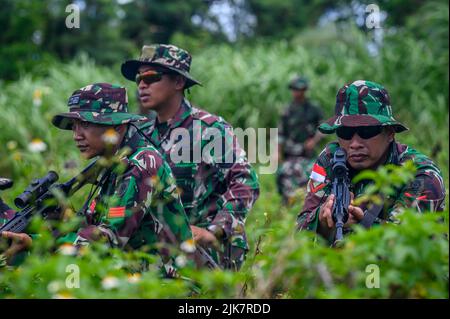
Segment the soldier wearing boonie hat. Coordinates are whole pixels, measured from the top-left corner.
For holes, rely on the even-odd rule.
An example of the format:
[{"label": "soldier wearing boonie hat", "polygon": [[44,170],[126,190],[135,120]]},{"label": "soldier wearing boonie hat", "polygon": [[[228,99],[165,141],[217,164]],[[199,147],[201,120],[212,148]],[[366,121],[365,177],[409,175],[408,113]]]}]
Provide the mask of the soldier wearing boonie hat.
[{"label": "soldier wearing boonie hat", "polygon": [[58,114],[53,117],[52,122],[56,127],[67,130],[71,130],[74,120],[112,126],[145,120],[145,117],[128,113],[128,99],[126,89],[120,86],[106,83],[95,83],[79,89],[72,93],[68,101],[69,112]]},{"label": "soldier wearing boonie hat", "polygon": [[[73,131],[75,143],[85,157],[90,158],[105,154],[109,143],[111,156],[128,147],[128,155],[121,157],[121,162],[126,164],[125,172],[118,164],[101,171],[102,176],[97,195],[91,201],[92,193],[83,207],[87,208],[86,215],[86,225],[74,233],[59,239],[59,243],[71,243],[75,245],[81,245],[104,238],[113,247],[150,250],[155,248],[156,243],[179,247],[181,243],[192,238],[187,218],[180,199],[170,167],[157,150],[142,136],[137,133],[134,122],[145,121],[145,117],[128,113],[128,102],[126,88],[106,83],[95,83],[75,91],[68,100],[69,112],[57,114],[52,118],[52,123],[59,128]],[[167,252],[170,251],[166,247],[158,251],[165,262],[173,262]]]},{"label": "soldier wearing boonie hat", "polygon": [[[242,265],[248,246],[245,231],[245,218],[259,195],[259,183],[255,172],[247,160],[245,152],[239,145],[230,125],[220,117],[195,107],[184,97],[184,90],[201,83],[190,74],[191,55],[185,50],[169,44],[143,45],[139,59],[125,61],[121,67],[122,75],[129,80],[135,81],[138,87],[140,103],[142,108],[156,111],[157,117],[140,126],[143,132],[147,135],[169,163],[181,192],[182,202],[189,218],[195,241],[207,249],[215,261],[226,268],[237,269]],[[208,144],[200,141],[210,140],[205,136],[212,128],[220,133],[221,145],[225,145],[226,150],[221,159],[210,158],[207,162],[200,154],[200,161],[195,161],[190,155],[187,161],[179,161],[172,156],[171,150],[177,146],[184,145],[181,149],[200,150],[201,155]],[[176,142],[171,139],[171,132],[184,129],[189,133],[189,137]],[[197,124],[202,137],[193,129]],[[232,157],[232,163],[226,162]]]},{"label": "soldier wearing boonie hat", "polygon": [[159,44],[157,45],[145,45],[142,47],[141,54],[138,60],[129,60],[123,63],[121,67],[121,71],[124,77],[132,81],[136,81],[136,76],[139,72],[139,67],[143,65],[149,65],[163,68],[174,73],[182,75],[186,80],[184,88],[186,89],[197,84],[201,85],[202,84],[190,74],[190,67],[192,59],[191,55],[187,51],[172,45]]},{"label": "soldier wearing boonie hat", "polygon": [[[408,146],[395,141],[395,134],[408,130],[406,126],[394,118],[389,95],[387,91],[382,85],[368,81],[360,80],[345,85],[338,92],[336,98],[335,115],[320,125],[318,129],[325,134],[336,134],[339,141],[328,144],[319,156],[313,167],[307,187],[307,196],[303,207],[297,221],[299,229],[307,229],[315,231],[332,242],[332,235],[335,229],[331,210],[334,200],[330,195],[331,189],[331,162],[337,147],[343,148],[347,155],[347,162],[350,180],[363,169],[376,169],[381,166],[391,164],[400,166],[411,159],[417,168],[415,179],[400,189],[395,194],[384,199],[384,205],[372,205],[372,203],[365,203],[359,206],[349,205],[349,220],[345,226],[358,223],[367,228],[383,222],[397,222],[395,216],[406,207],[415,207],[419,212],[430,211],[440,211],[444,209],[445,189],[441,172],[433,161],[418,151]],[[361,195],[369,184],[366,180],[350,185],[355,198]]]},{"label": "soldier wearing boonie hat", "polygon": [[291,91],[292,99],[291,103],[283,110],[278,127],[278,133],[279,147],[278,156],[280,164],[277,173],[277,183],[278,191],[282,197],[284,204],[291,204],[295,201],[295,197],[299,190],[306,185],[308,178],[307,172],[310,170],[315,158],[314,152],[323,135],[317,132],[317,127],[322,120],[323,116],[320,107],[307,98],[306,93],[309,87],[309,82],[306,77],[297,75],[289,82],[288,87]]}]

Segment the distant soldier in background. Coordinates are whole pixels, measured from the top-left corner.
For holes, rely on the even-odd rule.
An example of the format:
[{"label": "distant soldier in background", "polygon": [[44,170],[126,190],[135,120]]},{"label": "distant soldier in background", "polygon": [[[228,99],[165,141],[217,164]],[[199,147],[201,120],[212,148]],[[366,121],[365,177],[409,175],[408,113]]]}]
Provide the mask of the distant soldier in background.
[{"label": "distant soldier in background", "polygon": [[301,76],[297,76],[291,80],[288,87],[291,91],[292,97],[292,101],[281,116],[281,120],[278,127],[279,141],[279,149],[278,153],[280,165],[277,174],[277,187],[285,205],[291,203],[297,190],[305,185],[308,181],[308,175],[313,163],[314,150],[323,135],[316,129],[322,119],[322,112],[320,108],[312,103],[306,95],[309,85],[307,78]]}]

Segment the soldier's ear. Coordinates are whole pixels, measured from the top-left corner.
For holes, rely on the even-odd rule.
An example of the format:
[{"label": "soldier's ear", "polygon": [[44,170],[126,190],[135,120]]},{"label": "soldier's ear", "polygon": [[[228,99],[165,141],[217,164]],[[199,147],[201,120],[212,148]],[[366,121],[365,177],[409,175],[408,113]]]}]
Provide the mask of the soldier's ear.
[{"label": "soldier's ear", "polygon": [[177,90],[183,90],[186,82],[186,78],[185,77],[181,75],[177,75],[175,78],[175,86]]}]

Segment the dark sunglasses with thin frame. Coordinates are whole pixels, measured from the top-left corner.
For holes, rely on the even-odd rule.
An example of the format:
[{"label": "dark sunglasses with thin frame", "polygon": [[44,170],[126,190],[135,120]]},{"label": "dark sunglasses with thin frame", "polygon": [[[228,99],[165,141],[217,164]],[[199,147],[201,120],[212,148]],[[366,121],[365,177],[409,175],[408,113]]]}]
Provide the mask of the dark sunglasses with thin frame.
[{"label": "dark sunglasses with thin frame", "polygon": [[382,126],[365,126],[363,127],[340,127],[336,129],[336,135],[340,138],[346,140],[351,140],[355,133],[357,133],[360,138],[365,139],[369,139],[374,137],[378,135],[382,132],[383,128]]}]

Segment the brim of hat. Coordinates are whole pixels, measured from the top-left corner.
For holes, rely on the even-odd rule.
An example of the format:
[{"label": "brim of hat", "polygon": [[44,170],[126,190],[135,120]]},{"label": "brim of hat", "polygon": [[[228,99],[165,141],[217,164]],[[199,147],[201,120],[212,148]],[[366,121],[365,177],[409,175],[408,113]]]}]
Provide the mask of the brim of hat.
[{"label": "brim of hat", "polygon": [[143,116],[122,112],[101,113],[97,113],[86,111],[84,112],[74,112],[62,113],[55,115],[52,119],[52,124],[61,129],[68,130],[72,130],[73,120],[78,120],[97,124],[108,125],[115,125],[126,124],[131,122],[144,121],[148,119]]},{"label": "brim of hat", "polygon": [[394,119],[394,118],[381,115],[363,115],[352,115],[334,116],[323,123],[317,129],[324,134],[330,134],[334,133],[337,128],[342,127],[350,127],[373,126],[392,126],[397,133],[409,130],[406,126]]},{"label": "brim of hat", "polygon": [[308,88],[308,85],[304,85],[298,86],[290,85],[287,87],[291,90],[303,90]]},{"label": "brim of hat", "polygon": [[121,72],[124,77],[129,80],[134,82],[136,78],[136,75],[140,66],[146,65],[162,67],[171,70],[184,76],[186,79],[185,89],[197,84],[198,85],[202,86],[201,82],[195,79],[187,72],[181,71],[177,69],[163,64],[150,62],[145,62],[137,60],[128,60],[121,65]]}]

